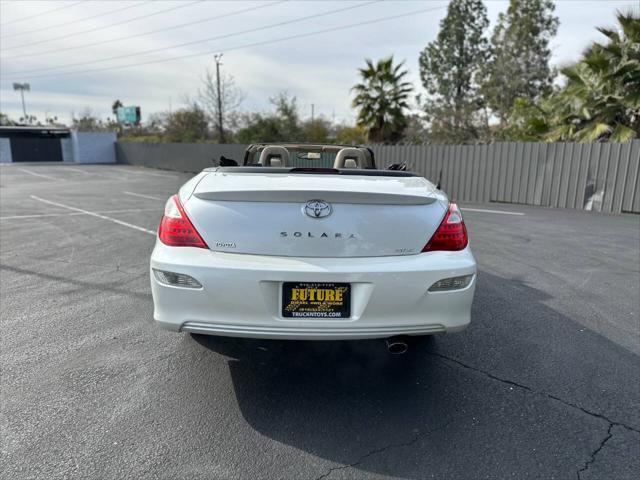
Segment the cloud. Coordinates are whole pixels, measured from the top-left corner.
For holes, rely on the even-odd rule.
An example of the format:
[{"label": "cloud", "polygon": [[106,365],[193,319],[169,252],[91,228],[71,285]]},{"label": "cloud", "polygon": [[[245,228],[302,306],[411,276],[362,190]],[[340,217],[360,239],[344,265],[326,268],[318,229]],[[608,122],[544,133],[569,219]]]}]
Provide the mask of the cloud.
[{"label": "cloud", "polygon": [[[6,24],[0,30],[0,109],[15,117],[21,116],[20,96],[12,90],[11,83],[16,80],[30,82],[32,91],[26,93],[28,110],[42,117],[45,111],[68,121],[72,110],[78,112],[87,107],[102,117],[110,115],[111,102],[117,98],[127,104],[140,105],[144,114],[179,106],[186,95],[196,97],[204,69],[212,66],[212,56],[204,52],[225,51],[222,68],[233,76],[247,95],[242,109],[263,111],[270,108],[269,98],[284,89],[298,97],[302,114],[310,115],[310,104],[314,103],[316,115],[352,120],[350,87],[357,81],[357,70],[367,57],[375,59],[393,54],[399,60],[405,60],[411,79],[419,90],[418,54],[427,43],[435,38],[440,20],[446,12],[446,1],[416,2],[409,1],[348,3],[336,1],[275,2],[271,5],[258,1],[186,3],[178,0],[158,2],[133,1],[87,1],[80,3],[69,1],[0,2],[0,15]],[[556,10],[561,22],[559,33],[553,42],[553,63],[558,64],[576,60],[590,41],[599,38],[595,26],[614,23],[615,9],[633,6],[635,1],[617,0],[608,2],[582,2],[560,1]],[[105,69],[90,73],[38,78],[38,72],[13,76],[17,71],[47,69],[73,63],[83,63],[150,50],[156,52],[40,73],[71,72],[86,69]],[[305,36],[307,32],[396,15],[421,8],[435,8],[429,12],[386,22],[318,35]],[[294,22],[267,29],[178,47],[174,45],[231,34],[355,5],[360,6],[347,11]],[[509,4],[505,1],[486,2],[492,22]],[[292,35],[302,35],[297,39],[274,43],[268,41]],[[239,10],[248,10],[241,14],[199,22],[210,17],[226,15]],[[145,64],[188,54],[193,56],[179,60]],[[191,26],[172,28],[177,24],[200,22]],[[118,69],[114,67],[133,64],[134,68]],[[256,44],[249,48],[233,49],[245,44]],[[32,15],[37,16],[24,21],[14,21]],[[34,42],[43,42],[29,47],[20,46]],[[176,9],[165,14],[158,11],[172,8]],[[132,36],[136,38],[116,41],[111,40]],[[46,16],[39,14],[57,8]],[[154,34],[138,36],[156,30]],[[49,51],[46,55],[31,55]]]}]

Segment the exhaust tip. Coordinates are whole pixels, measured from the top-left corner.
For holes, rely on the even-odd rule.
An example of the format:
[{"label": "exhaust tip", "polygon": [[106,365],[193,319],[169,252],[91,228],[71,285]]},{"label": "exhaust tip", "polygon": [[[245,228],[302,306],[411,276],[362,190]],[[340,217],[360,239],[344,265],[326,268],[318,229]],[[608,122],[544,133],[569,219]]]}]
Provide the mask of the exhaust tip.
[{"label": "exhaust tip", "polygon": [[389,353],[396,355],[400,355],[406,353],[408,350],[408,342],[406,338],[402,337],[391,337],[386,340],[387,348]]}]

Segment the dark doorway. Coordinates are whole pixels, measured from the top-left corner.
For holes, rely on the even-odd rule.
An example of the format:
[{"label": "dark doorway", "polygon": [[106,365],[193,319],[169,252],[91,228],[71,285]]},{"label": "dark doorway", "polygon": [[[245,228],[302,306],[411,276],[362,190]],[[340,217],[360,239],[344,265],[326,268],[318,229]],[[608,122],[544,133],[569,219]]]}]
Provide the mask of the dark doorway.
[{"label": "dark doorway", "polygon": [[13,162],[62,162],[63,160],[60,138],[56,138],[26,137],[15,137],[11,138],[11,150]]}]

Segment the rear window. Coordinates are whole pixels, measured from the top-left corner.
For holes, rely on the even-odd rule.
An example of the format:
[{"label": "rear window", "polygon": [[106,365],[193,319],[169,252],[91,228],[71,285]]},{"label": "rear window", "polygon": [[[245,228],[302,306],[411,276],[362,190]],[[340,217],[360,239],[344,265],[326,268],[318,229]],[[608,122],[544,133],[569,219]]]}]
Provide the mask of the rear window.
[{"label": "rear window", "polygon": [[[289,166],[298,167],[325,168],[332,168],[338,152],[325,152],[309,151],[287,148],[289,152]],[[249,154],[247,165],[259,165],[262,149]],[[274,166],[281,166],[282,161],[279,162],[275,161],[272,163],[280,163],[280,165],[271,165]]]},{"label": "rear window", "polygon": [[375,168],[371,152],[367,149],[362,147],[351,147],[327,145],[323,146],[313,145],[292,145],[288,144],[278,145],[255,145],[250,147],[246,155],[244,166],[254,166],[308,168],[336,168],[336,159],[340,156],[340,168],[359,169],[368,169]]}]

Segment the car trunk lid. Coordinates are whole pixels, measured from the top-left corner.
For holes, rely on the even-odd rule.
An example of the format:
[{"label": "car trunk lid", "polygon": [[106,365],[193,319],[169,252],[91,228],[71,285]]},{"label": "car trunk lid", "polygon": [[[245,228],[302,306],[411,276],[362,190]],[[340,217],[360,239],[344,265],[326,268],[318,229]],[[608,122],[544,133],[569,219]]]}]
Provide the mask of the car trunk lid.
[{"label": "car trunk lid", "polygon": [[286,173],[256,173],[212,172],[200,180],[184,207],[194,225],[212,250],[237,253],[305,257],[355,257],[417,254],[436,230],[445,213],[448,202],[445,196],[425,179],[417,176],[321,175]]}]

